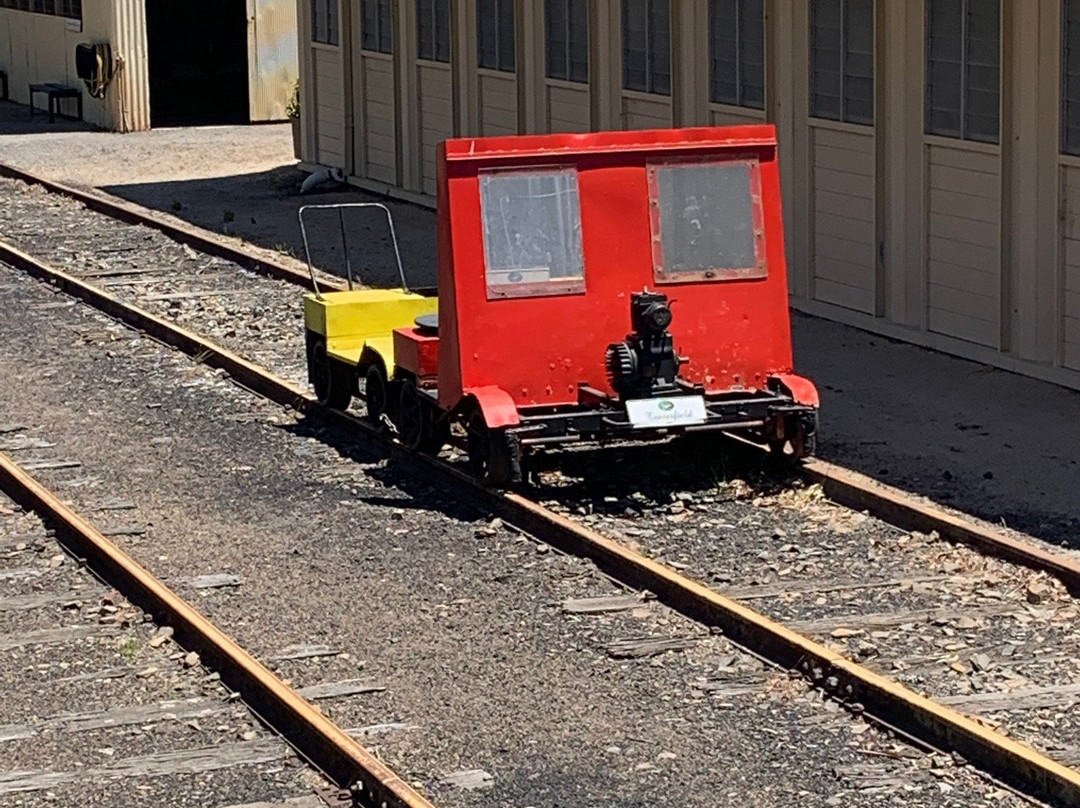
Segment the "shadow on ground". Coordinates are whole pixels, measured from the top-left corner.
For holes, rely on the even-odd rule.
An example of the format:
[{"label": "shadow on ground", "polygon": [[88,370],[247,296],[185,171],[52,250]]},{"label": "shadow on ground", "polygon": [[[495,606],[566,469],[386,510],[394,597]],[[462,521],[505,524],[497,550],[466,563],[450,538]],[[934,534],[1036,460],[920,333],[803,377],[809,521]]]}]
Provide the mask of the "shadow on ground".
[{"label": "shadow on ground", "polygon": [[[669,505],[685,493],[734,496],[745,501],[807,486],[797,469],[754,448],[720,436],[696,435],[657,444],[629,444],[547,452],[531,460],[529,479],[518,490],[538,502],[556,502],[572,513],[630,517]],[[367,465],[387,461],[368,470],[369,475],[399,490],[407,498],[393,501],[381,499],[376,503],[406,509],[417,508],[438,511],[457,518],[475,518],[476,512],[457,492],[431,482],[423,472],[407,458],[396,457],[313,414],[292,428],[297,435],[314,438],[346,457]],[[1008,525],[1070,549],[1080,549],[1077,520],[1069,514],[1051,513],[1020,507],[1015,501],[1000,504],[1000,509],[1009,508]],[[980,512],[977,506],[965,511],[995,523],[1001,510]],[[940,489],[929,486],[939,501],[950,502]],[[914,493],[924,493],[915,486],[907,486]]]},{"label": "shadow on ground", "polygon": [[[300,186],[308,174],[291,165],[256,173],[210,178],[104,186],[101,190],[151,209],[167,213],[196,226],[227,235],[304,260],[305,252],[297,215],[301,206],[379,201],[390,208],[395,221],[405,274],[410,287],[435,286],[436,250],[434,215],[429,209],[407,203],[391,202],[347,186],[332,184],[317,192],[300,196]],[[348,210],[345,215],[349,259],[355,277],[372,287],[401,285],[385,215],[376,209]],[[344,277],[347,269],[338,212],[315,210],[306,215],[312,259],[316,268]]]},{"label": "shadow on ground", "polygon": [[46,97],[42,94],[36,94],[33,111],[30,106],[8,101],[0,101],[0,119],[3,123],[0,139],[5,135],[20,135],[53,134],[69,132],[87,132],[100,131],[98,127],[84,121],[77,120],[74,116],[76,109],[75,101],[70,99],[62,99],[60,108],[62,115],[55,118],[54,122],[50,123],[46,102]]},{"label": "shadow on ground", "polygon": [[[663,444],[628,444],[571,451],[552,451],[539,456],[531,466],[530,481],[518,486],[518,491],[536,501],[556,502],[573,513],[633,516],[670,505],[681,494],[715,493],[729,490],[734,481],[741,500],[806,486],[796,469],[773,461],[760,451],[718,435],[675,439]],[[354,433],[313,414],[285,428],[298,437],[313,438],[345,457],[369,467],[365,473],[404,494],[404,498],[357,495],[359,501],[395,508],[437,511],[456,518],[476,518],[481,515],[461,491],[430,481],[423,468],[407,457],[395,456]]]}]

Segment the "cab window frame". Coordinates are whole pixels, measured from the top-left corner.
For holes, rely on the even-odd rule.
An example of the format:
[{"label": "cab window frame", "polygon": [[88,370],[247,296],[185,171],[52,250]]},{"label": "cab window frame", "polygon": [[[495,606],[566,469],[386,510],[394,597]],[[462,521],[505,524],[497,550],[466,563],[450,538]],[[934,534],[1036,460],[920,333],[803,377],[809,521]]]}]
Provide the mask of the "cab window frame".
[{"label": "cab window frame", "polygon": [[[482,169],[477,176],[480,206],[481,245],[483,256],[483,268],[486,296],[489,301],[528,298],[581,295],[585,293],[587,272],[584,251],[584,232],[581,208],[580,172],[577,166],[572,164],[553,164],[503,168]],[[570,177],[572,181],[572,200],[570,212],[576,222],[574,243],[567,245],[566,256],[571,256],[580,272],[578,276],[551,277],[541,280],[501,283],[492,282],[492,273],[528,272],[532,267],[518,266],[492,266],[492,254],[493,246],[488,237],[490,220],[485,180],[528,176],[543,177]]]},{"label": "cab window frame", "polygon": [[[649,197],[650,226],[654,282],[660,285],[765,280],[768,276],[767,246],[765,234],[761,166],[760,156],[756,154],[733,154],[722,157],[710,156],[695,158],[678,157],[648,161],[646,165]],[[709,266],[690,270],[672,270],[665,267],[664,237],[664,220],[659,173],[669,169],[745,165],[747,173],[754,255],[754,265],[739,267]]]}]

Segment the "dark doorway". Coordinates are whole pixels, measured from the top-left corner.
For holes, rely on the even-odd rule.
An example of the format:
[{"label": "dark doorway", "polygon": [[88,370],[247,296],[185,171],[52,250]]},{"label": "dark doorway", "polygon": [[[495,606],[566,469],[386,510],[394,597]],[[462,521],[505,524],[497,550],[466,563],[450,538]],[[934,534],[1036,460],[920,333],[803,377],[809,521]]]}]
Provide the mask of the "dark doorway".
[{"label": "dark doorway", "polygon": [[244,123],[249,120],[248,97],[248,53],[246,0],[146,0],[151,122],[152,127]]}]

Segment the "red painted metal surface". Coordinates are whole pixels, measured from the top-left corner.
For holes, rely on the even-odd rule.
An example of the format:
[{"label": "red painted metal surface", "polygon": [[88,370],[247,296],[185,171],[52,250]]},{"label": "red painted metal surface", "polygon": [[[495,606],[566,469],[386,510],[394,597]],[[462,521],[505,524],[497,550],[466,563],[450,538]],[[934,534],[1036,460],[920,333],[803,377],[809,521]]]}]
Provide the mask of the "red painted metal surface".
[{"label": "red painted metal surface", "polygon": [[521,421],[516,403],[506,391],[497,386],[469,387],[464,391],[464,395],[474,401],[479,407],[484,416],[485,423],[491,428],[499,428],[517,425]]},{"label": "red painted metal surface", "polygon": [[821,405],[818,391],[811,381],[798,375],[787,373],[775,374],[776,380],[782,385],[791,396],[795,403],[817,408]]},{"label": "red painted metal surface", "polygon": [[435,380],[438,374],[439,340],[438,336],[422,333],[418,328],[404,328],[395,330],[393,335],[394,343],[395,364],[400,368],[408,371],[421,380]]},{"label": "red painted metal surface", "polygon": [[[689,359],[680,375],[716,394],[734,388],[764,389],[770,376],[791,371],[792,357],[775,127],[757,126],[450,140],[438,147],[438,184],[440,335],[439,401],[444,407],[456,406],[467,389],[501,388],[517,407],[577,404],[580,382],[610,392],[604,362],[606,345],[624,338],[630,329],[630,294],[648,287],[669,295],[674,318],[670,328],[678,354]],[[681,161],[710,164],[750,160],[754,166],[754,223],[762,232],[766,277],[663,283],[654,266],[653,215],[649,167]],[[535,169],[539,167],[576,170],[585,276],[584,293],[489,299],[479,176],[492,170]]]}]

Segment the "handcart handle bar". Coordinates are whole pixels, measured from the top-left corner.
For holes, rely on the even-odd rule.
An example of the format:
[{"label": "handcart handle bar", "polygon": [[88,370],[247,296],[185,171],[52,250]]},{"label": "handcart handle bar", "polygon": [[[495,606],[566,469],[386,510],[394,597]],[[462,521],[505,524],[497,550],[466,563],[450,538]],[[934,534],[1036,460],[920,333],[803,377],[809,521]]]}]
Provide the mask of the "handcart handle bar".
[{"label": "handcart handle bar", "polygon": [[403,267],[396,231],[391,212],[385,204],[376,202],[365,202],[363,203],[345,203],[304,205],[299,208],[298,215],[304,248],[313,290],[318,299],[322,299],[311,258],[309,242],[304,215],[309,210],[338,210],[342,242],[346,265],[348,288],[353,289],[353,279],[344,218],[344,208],[379,208],[386,214],[402,289],[407,292],[408,287]]}]

